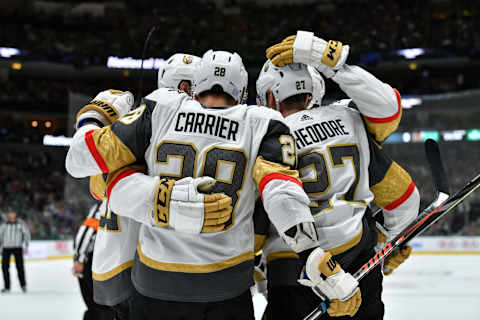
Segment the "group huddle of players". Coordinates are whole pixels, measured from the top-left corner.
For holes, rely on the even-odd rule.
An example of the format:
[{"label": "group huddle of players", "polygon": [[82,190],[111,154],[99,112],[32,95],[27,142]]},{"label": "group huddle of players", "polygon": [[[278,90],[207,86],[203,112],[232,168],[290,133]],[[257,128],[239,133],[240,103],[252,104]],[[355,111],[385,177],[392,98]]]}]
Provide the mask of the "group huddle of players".
[{"label": "group huddle of players", "polygon": [[[201,57],[177,53],[167,60],[158,73],[158,89],[144,97],[139,107],[132,110],[132,93],[113,90],[103,91],[77,113],[77,128],[66,159],[66,170],[74,177],[90,177],[90,191],[102,202],[92,264],[95,302],[123,311],[117,314],[118,319],[254,319],[250,287],[257,281],[257,289],[268,297],[265,319],[302,319],[323,300],[329,300],[327,319],[383,319],[384,308],[381,298],[383,274],[389,274],[409,256],[411,248],[406,247],[396,252],[359,282],[351,275],[375,253],[375,247],[392,238],[418,215],[419,193],[408,173],[386,155],[380,144],[398,127],[402,112],[400,93],[358,66],[346,65],[350,47],[337,41],[326,41],[309,32],[299,32],[266,50],[267,59],[256,81],[257,106],[246,106],[248,74],[238,53],[209,50]],[[325,85],[323,77],[335,81],[349,98],[322,106]],[[383,210],[375,218],[372,210],[373,203]],[[255,256],[261,256],[261,267],[254,267]]]}]

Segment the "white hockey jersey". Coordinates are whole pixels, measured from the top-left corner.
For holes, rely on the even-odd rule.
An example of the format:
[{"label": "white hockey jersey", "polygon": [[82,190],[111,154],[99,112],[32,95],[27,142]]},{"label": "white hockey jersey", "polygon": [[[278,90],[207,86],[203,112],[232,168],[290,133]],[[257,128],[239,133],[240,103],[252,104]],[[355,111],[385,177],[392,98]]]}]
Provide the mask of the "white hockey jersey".
[{"label": "white hockey jersey", "polygon": [[[175,91],[160,89],[145,97],[145,104],[108,127],[100,129],[90,126],[83,127],[75,134],[66,161],[67,170],[74,176],[92,175],[112,171],[135,162],[146,162],[149,175],[174,178],[204,176],[214,177],[217,181],[214,192],[223,192],[232,197],[234,212],[227,231],[195,235],[179,233],[168,227],[142,225],[137,250],[138,256],[132,271],[132,279],[137,290],[144,295],[164,300],[201,302],[225,300],[236,296],[249,289],[252,283],[253,253],[253,224],[252,219],[256,189],[260,190],[266,210],[272,223],[282,232],[299,223],[313,221],[307,206],[309,200],[299,185],[298,172],[292,169],[296,160],[294,141],[279,112],[260,107],[241,105],[222,108],[208,108]],[[124,192],[126,200],[130,191],[120,178],[111,191]]]},{"label": "white hockey jersey", "polygon": [[129,218],[116,215],[110,208],[106,200],[101,203],[101,213],[93,254],[92,272],[94,291],[94,301],[103,305],[113,306],[122,302],[129,298],[133,292],[133,287],[131,279],[131,267],[132,267],[137,245],[140,223]]},{"label": "white hockey jersey", "polygon": [[418,192],[408,173],[386,156],[373,138],[368,135],[362,116],[351,100],[342,100],[333,104],[299,112],[288,116],[286,120],[297,143],[299,172],[304,188],[311,200],[310,207],[315,220],[320,246],[334,255],[341,253],[353,247],[360,241],[362,234],[362,219],[368,204],[373,200],[384,209],[385,221],[387,229],[402,228],[414,219],[418,213]]}]

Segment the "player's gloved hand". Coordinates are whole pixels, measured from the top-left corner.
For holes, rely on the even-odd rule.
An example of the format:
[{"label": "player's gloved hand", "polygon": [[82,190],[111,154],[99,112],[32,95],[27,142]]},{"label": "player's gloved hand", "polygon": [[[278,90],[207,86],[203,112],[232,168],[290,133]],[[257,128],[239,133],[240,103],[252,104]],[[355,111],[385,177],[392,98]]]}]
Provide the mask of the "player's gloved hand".
[{"label": "player's gloved hand", "polygon": [[[384,261],[383,266],[383,271],[384,275],[388,276],[411,255],[412,247],[408,245],[395,249]],[[387,241],[387,235],[384,233],[389,233],[384,230],[381,230],[377,225],[377,229],[378,241],[375,247],[376,252],[380,251],[385,245]],[[393,236],[388,237],[393,239]]]},{"label": "player's gloved hand", "polygon": [[355,315],[359,308],[362,300],[360,291],[358,287],[358,281],[354,279],[352,275],[344,271],[337,262],[333,260],[331,254],[322,250],[321,248],[316,248],[308,257],[307,262],[301,275],[301,279],[297,281],[303,285],[310,286],[315,293],[323,299],[331,300],[328,310],[329,316],[342,316],[347,315],[351,316]]},{"label": "player's gloved hand", "polygon": [[335,76],[335,71],[341,68],[345,63],[348,57],[349,51],[349,45],[344,46],[341,42],[333,40],[326,41],[315,36],[312,32],[298,31],[296,36],[291,36],[285,39],[280,43],[273,46],[267,49],[266,54],[267,58],[272,60],[272,63],[278,66],[283,66],[293,62],[306,64],[315,67],[328,78]]},{"label": "player's gloved hand", "polygon": [[232,211],[232,199],[224,194],[217,193],[213,194],[205,194],[200,192],[207,192],[211,191],[215,183],[215,179],[208,177],[193,178],[189,177],[177,181],[169,179],[161,179],[155,192],[154,203],[153,218],[157,226],[164,226],[168,225],[177,231],[186,233],[195,234],[211,232],[218,232],[225,229],[225,223],[231,219]]},{"label": "player's gloved hand", "polygon": [[130,92],[126,91],[125,92],[118,90],[109,89],[101,92],[88,104],[81,109],[77,114],[76,121],[76,127],[77,129],[87,122],[94,122],[101,126],[109,125],[122,116],[129,112],[134,102],[134,97]]},{"label": "player's gloved hand", "polygon": [[263,295],[267,300],[268,292],[267,285],[267,281],[264,273],[259,267],[255,266],[254,269],[254,274],[253,276],[255,284],[251,289],[252,295],[258,294],[256,293]]}]

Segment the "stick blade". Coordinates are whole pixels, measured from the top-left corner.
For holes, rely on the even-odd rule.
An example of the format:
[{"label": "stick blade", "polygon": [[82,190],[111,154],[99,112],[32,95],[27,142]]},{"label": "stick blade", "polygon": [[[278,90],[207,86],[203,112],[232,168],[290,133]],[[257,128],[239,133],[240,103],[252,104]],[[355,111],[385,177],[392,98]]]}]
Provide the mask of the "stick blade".
[{"label": "stick blade", "polygon": [[435,196],[440,192],[447,194],[450,194],[448,181],[443,164],[438,144],[435,140],[431,139],[427,139],[425,142],[425,151],[432,175],[433,181],[433,185]]}]

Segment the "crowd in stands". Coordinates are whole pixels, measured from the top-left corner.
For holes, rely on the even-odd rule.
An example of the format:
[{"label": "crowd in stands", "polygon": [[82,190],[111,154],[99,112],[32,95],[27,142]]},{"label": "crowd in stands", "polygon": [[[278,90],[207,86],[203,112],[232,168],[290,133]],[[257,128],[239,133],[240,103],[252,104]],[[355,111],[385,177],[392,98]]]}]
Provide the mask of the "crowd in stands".
[{"label": "crowd in stands", "polygon": [[28,225],[33,239],[60,239],[71,238],[86,215],[92,200],[84,197],[79,190],[69,193],[70,197],[66,197],[66,179],[65,172],[62,168],[53,165],[48,154],[21,151],[2,152],[0,159],[0,220],[6,220],[6,215],[9,209],[13,209]]},{"label": "crowd in stands", "polygon": [[265,47],[301,29],[313,31],[327,39],[339,39],[345,43],[351,44],[355,54],[419,47],[428,48],[444,48],[453,54],[468,55],[470,49],[480,46],[480,35],[477,31],[480,23],[473,2],[465,0],[444,2],[430,1],[342,1],[284,4],[267,6],[248,1],[225,1],[225,6],[219,7],[214,2],[189,0],[173,2],[151,3],[143,1],[125,2],[125,9],[106,10],[104,15],[98,16],[85,13],[81,15],[68,15],[61,11],[37,13],[33,8],[12,12],[6,11],[0,36],[5,46],[11,46],[35,52],[44,57],[53,57],[80,65],[102,62],[108,55],[140,57],[144,40],[149,29],[156,24],[158,28],[150,43],[149,54],[160,57],[167,57],[173,52],[190,52],[200,55],[208,49],[220,46],[225,49],[238,51],[249,64],[262,65]]}]

